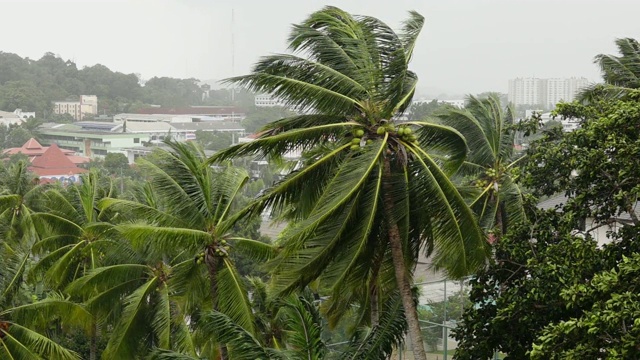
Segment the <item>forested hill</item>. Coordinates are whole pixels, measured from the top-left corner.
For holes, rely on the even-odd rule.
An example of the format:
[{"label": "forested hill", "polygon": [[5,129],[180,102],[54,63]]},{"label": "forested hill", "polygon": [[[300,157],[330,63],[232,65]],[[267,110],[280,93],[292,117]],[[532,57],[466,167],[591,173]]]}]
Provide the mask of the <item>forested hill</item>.
[{"label": "forested hill", "polygon": [[[165,77],[152,77],[142,87],[136,74],[126,74],[112,71],[104,65],[97,64],[79,69],[74,62],[57,57],[52,53],[47,53],[38,60],[34,60],[10,53],[0,52],[0,110],[9,111],[20,108],[24,111],[36,111],[38,117],[48,117],[51,113],[51,102],[69,99],[76,100],[80,94],[97,95],[99,99],[99,114],[112,114],[132,111],[147,104],[155,104],[165,106],[208,105],[232,105],[226,90],[212,91],[210,99],[202,100],[203,89],[199,86],[197,79],[181,79]],[[236,100],[252,103],[253,99],[240,98]]]}]

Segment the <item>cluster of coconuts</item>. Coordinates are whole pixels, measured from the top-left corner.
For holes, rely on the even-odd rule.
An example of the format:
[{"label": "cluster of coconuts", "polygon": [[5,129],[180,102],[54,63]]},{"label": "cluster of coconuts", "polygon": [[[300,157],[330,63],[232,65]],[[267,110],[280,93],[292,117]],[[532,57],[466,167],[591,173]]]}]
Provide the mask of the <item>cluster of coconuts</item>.
[{"label": "cluster of coconuts", "polygon": [[397,131],[397,135],[399,136],[402,141],[414,143],[417,142],[417,138],[410,127],[406,126],[400,126]]},{"label": "cluster of coconuts", "polygon": [[402,140],[406,142],[417,142],[417,137],[413,133],[412,129],[407,126],[399,126],[396,131],[396,127],[391,123],[386,124],[378,127],[377,130],[377,134],[381,136],[388,132],[393,133],[395,132],[398,137]]},{"label": "cluster of coconuts", "polygon": [[[352,150],[358,150],[361,146],[362,142],[362,138],[365,134],[365,131],[361,128],[357,128],[352,131],[353,139],[351,140],[351,144],[352,144],[350,148]],[[371,139],[367,139],[364,144],[369,144],[373,141]]]},{"label": "cluster of coconuts", "polygon": [[[391,133],[395,133],[402,141],[407,142],[413,143],[417,142],[417,137],[413,133],[411,128],[407,126],[400,126],[396,131],[396,127],[391,123],[387,123],[378,127],[376,133],[381,136],[388,132]],[[362,140],[363,136],[365,136],[365,131],[361,128],[357,128],[352,131],[353,137],[351,141],[351,145],[350,150],[357,150],[366,145],[370,144],[373,140],[367,139],[364,143]]]},{"label": "cluster of coconuts", "polygon": [[475,186],[481,189],[482,189],[489,185],[491,183],[498,178],[498,172],[493,168],[487,168],[485,172],[484,177],[476,181]]},{"label": "cluster of coconuts", "polygon": [[[226,257],[229,255],[230,245],[229,247],[226,240],[221,240],[220,242],[220,246],[215,248],[215,255],[219,257]],[[205,254],[205,253],[203,252],[196,255],[196,263],[201,265],[204,260]]]}]

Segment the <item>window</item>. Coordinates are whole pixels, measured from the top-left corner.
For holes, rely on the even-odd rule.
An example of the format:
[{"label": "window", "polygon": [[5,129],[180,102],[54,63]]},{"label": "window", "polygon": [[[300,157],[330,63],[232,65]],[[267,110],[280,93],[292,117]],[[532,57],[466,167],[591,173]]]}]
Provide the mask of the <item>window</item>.
[{"label": "window", "polygon": [[133,141],[135,143],[140,143],[140,138],[134,138]]}]

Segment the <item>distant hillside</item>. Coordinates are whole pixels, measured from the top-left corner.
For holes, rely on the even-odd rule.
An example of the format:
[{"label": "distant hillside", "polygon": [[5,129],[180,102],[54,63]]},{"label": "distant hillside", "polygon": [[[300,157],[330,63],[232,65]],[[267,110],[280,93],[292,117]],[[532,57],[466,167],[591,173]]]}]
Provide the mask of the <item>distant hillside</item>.
[{"label": "distant hillside", "polygon": [[47,53],[38,60],[23,58],[15,54],[0,52],[0,110],[11,111],[19,107],[25,111],[35,111],[40,119],[51,116],[51,102],[68,99],[76,99],[82,94],[97,95],[99,100],[99,114],[113,114],[133,111],[148,104],[153,104],[170,107],[194,105],[234,105],[224,90],[212,92],[210,98],[203,97],[203,91],[197,79],[182,79],[163,77],[154,77],[146,81],[143,87],[136,75],[114,72],[105,66],[98,64],[80,69],[71,61],[60,58],[51,53]]}]

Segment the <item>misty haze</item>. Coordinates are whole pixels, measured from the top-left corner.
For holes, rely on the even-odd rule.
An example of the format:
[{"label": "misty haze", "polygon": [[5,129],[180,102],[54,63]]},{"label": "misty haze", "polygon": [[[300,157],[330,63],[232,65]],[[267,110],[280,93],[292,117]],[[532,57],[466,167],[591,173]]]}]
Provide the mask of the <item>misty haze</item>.
[{"label": "misty haze", "polygon": [[597,359],[640,359],[640,34],[638,1],[506,0],[361,1],[147,0],[0,0],[3,34],[0,45],[0,359],[107,360],[378,359],[382,360]]}]

